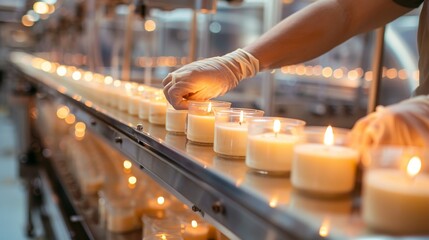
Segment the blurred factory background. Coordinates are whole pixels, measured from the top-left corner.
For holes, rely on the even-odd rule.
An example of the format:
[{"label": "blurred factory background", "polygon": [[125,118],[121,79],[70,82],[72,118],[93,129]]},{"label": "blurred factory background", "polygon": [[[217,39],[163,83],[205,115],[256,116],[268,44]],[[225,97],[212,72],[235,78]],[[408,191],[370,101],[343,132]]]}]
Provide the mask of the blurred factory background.
[{"label": "blurred factory background", "polygon": [[[170,72],[189,62],[199,59],[223,54],[250,43],[281,19],[310,4],[312,0],[235,0],[225,1],[203,0],[199,1],[187,0],[170,1],[166,0],[51,0],[31,1],[19,0],[13,1],[1,0],[0,5],[1,36],[0,49],[3,60],[9,51],[18,48],[27,50],[52,61],[84,68],[120,79],[136,81],[159,86],[162,79]],[[372,63],[375,41],[375,33],[367,33],[353,38],[322,56],[305,63],[280,68],[270,72],[261,73],[253,79],[242,82],[239,87],[222,98],[233,102],[235,106],[251,106],[265,110],[268,114],[305,119],[312,125],[334,124],[340,127],[350,128],[357,119],[366,113],[369,86],[372,80]],[[417,84],[418,74],[417,68],[416,31],[418,20],[417,12],[412,12],[388,25],[386,31],[380,101],[383,105],[397,102],[410,96]]]}]

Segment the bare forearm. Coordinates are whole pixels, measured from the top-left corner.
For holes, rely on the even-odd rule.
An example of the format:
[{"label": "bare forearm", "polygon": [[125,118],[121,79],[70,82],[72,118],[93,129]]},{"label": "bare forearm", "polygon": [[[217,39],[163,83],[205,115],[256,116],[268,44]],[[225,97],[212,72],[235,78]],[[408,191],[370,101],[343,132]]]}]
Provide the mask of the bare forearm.
[{"label": "bare forearm", "polygon": [[360,33],[370,30],[385,24],[410,10],[396,4],[391,0],[319,0],[306,8],[285,19],[267,32],[260,39],[243,49],[245,49],[259,60],[261,70],[299,63],[312,59],[324,53],[353,36]]}]

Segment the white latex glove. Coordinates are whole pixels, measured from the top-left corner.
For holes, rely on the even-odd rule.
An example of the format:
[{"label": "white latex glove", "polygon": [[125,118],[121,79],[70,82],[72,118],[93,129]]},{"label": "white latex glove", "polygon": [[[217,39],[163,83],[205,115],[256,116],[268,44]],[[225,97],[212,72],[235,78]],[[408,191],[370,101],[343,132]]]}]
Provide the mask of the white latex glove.
[{"label": "white latex glove", "polygon": [[242,79],[253,76],[259,71],[259,61],[249,53],[241,49],[239,49],[220,57],[214,57],[205,59],[188,64],[171,73],[163,80],[164,90],[164,94],[172,106],[176,109],[187,109],[188,105],[188,100],[206,100],[220,96],[237,86]]},{"label": "white latex glove", "polygon": [[376,111],[361,119],[354,125],[350,136],[351,143],[354,147],[359,149],[364,153],[371,147],[375,147],[381,145],[393,145],[412,146],[429,147],[429,96],[418,96],[387,107],[378,107]]}]

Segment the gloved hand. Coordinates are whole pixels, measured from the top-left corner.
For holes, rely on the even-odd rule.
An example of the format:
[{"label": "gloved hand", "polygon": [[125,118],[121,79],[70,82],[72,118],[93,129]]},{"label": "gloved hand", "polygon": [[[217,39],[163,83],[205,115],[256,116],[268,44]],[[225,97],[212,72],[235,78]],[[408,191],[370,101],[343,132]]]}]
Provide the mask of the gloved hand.
[{"label": "gloved hand", "polygon": [[352,146],[361,150],[363,154],[371,147],[382,145],[395,145],[410,146],[429,147],[429,96],[418,96],[387,107],[378,107],[376,111],[361,119],[355,124],[351,132],[350,139]]},{"label": "gloved hand", "polygon": [[188,105],[188,100],[206,100],[220,96],[237,86],[242,79],[253,76],[259,71],[259,61],[249,53],[241,49],[239,49],[220,57],[214,57],[194,62],[184,66],[168,75],[163,81],[164,89],[164,94],[172,106],[176,109],[187,109]]}]

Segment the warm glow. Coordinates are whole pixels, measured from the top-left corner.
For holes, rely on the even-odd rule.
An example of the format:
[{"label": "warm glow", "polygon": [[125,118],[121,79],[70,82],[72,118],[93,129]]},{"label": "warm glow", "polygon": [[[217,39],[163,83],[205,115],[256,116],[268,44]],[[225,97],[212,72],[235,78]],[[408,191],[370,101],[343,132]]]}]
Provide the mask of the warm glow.
[{"label": "warm glow", "polygon": [[24,15],[21,20],[22,24],[27,27],[30,27],[34,25],[34,23],[33,18],[28,15]]},{"label": "warm glow", "polygon": [[279,198],[275,197],[274,198],[270,200],[269,205],[270,207],[275,208],[278,204],[278,199]]},{"label": "warm glow", "polygon": [[151,20],[146,20],[144,24],[144,27],[146,31],[151,32],[155,30],[156,29],[156,25],[155,21]]},{"label": "warm glow", "polygon": [[114,87],[120,87],[121,85],[121,81],[119,80],[114,80],[113,83]]},{"label": "warm glow", "polygon": [[368,81],[372,81],[373,73],[372,71],[367,71],[364,76],[365,80]]},{"label": "warm glow", "polygon": [[123,165],[124,168],[127,169],[131,169],[132,165],[132,163],[128,160],[124,160]]},{"label": "warm glow", "polygon": [[104,84],[109,85],[113,83],[113,78],[110,76],[106,76],[104,79]]},{"label": "warm glow", "polygon": [[398,73],[398,77],[402,80],[406,80],[408,77],[407,71],[405,69],[401,69]]},{"label": "warm glow", "polygon": [[333,72],[332,68],[328,67],[326,67],[322,69],[322,76],[326,78],[328,78],[332,76],[332,72]]},{"label": "warm glow", "polygon": [[137,180],[138,179],[134,176],[130,176],[128,179],[128,183],[133,185],[136,184]]},{"label": "warm glow", "polygon": [[352,70],[350,71],[349,71],[347,75],[348,79],[353,80],[359,79],[358,78],[358,71],[356,70]]},{"label": "warm glow", "polygon": [[75,119],[75,115],[71,114],[70,114],[65,118],[65,122],[70,125],[75,123],[76,117]]},{"label": "warm glow", "polygon": [[274,133],[276,133],[276,134],[280,132],[281,126],[280,120],[274,120],[273,129]]},{"label": "warm glow", "polygon": [[67,106],[64,106],[60,107],[57,111],[57,117],[61,119],[65,119],[66,118],[70,111],[68,107]]},{"label": "warm glow", "polygon": [[211,112],[212,110],[212,103],[210,102],[207,109],[207,112]]},{"label": "warm glow", "polygon": [[198,224],[196,220],[192,220],[191,222],[191,226],[194,228],[197,228],[198,226]]},{"label": "warm glow", "polygon": [[81,132],[85,131],[86,130],[86,126],[85,123],[81,122],[77,122],[75,126],[75,130]]},{"label": "warm glow", "polygon": [[72,75],[72,79],[77,81],[81,79],[82,75],[80,71],[79,70],[75,70],[77,71],[74,71]]},{"label": "warm glow", "polygon": [[407,168],[407,172],[408,176],[413,177],[417,175],[420,172],[421,168],[421,161],[419,157],[415,156],[413,157],[412,157],[408,163]]},{"label": "warm glow", "polygon": [[146,87],[140,85],[140,87],[139,85],[137,89],[138,91],[139,92],[144,92],[145,88]]},{"label": "warm glow", "polygon": [[324,144],[327,145],[333,145],[334,143],[334,137],[333,130],[331,126],[328,126],[325,133],[324,138]]},{"label": "warm glow", "polygon": [[93,73],[89,71],[86,71],[83,76],[84,80],[89,82],[93,80]]},{"label": "warm glow", "polygon": [[41,64],[41,69],[46,72],[50,72],[52,68],[52,64],[48,61],[46,61]]},{"label": "warm glow", "polygon": [[132,85],[130,83],[126,83],[125,86],[125,90],[128,92],[132,90]]},{"label": "warm glow", "polygon": [[165,234],[161,234],[161,239],[163,240],[167,240],[167,238]]},{"label": "warm glow", "polygon": [[75,135],[76,139],[80,140],[84,138],[85,134],[85,131],[75,131]]},{"label": "warm glow", "polygon": [[33,4],[33,9],[36,13],[41,14],[48,14],[50,10],[48,4],[44,2],[37,2]]},{"label": "warm glow", "polygon": [[157,198],[157,202],[159,205],[163,205],[165,202],[165,201],[164,197],[161,196]]},{"label": "warm glow", "polygon": [[56,71],[57,75],[61,76],[65,76],[67,74],[67,70],[65,66],[61,65],[56,69]]},{"label": "warm glow", "polygon": [[326,237],[329,235],[330,227],[330,223],[329,219],[324,219],[321,226],[320,225],[319,234],[320,236],[325,238]]},{"label": "warm glow", "polygon": [[244,114],[242,110],[240,112],[239,122],[240,124],[244,122]]},{"label": "warm glow", "polygon": [[336,69],[333,73],[334,78],[341,79],[343,76],[343,70],[341,69]]},{"label": "warm glow", "polygon": [[48,5],[49,9],[48,14],[50,14],[54,13],[56,9],[54,5]]}]

